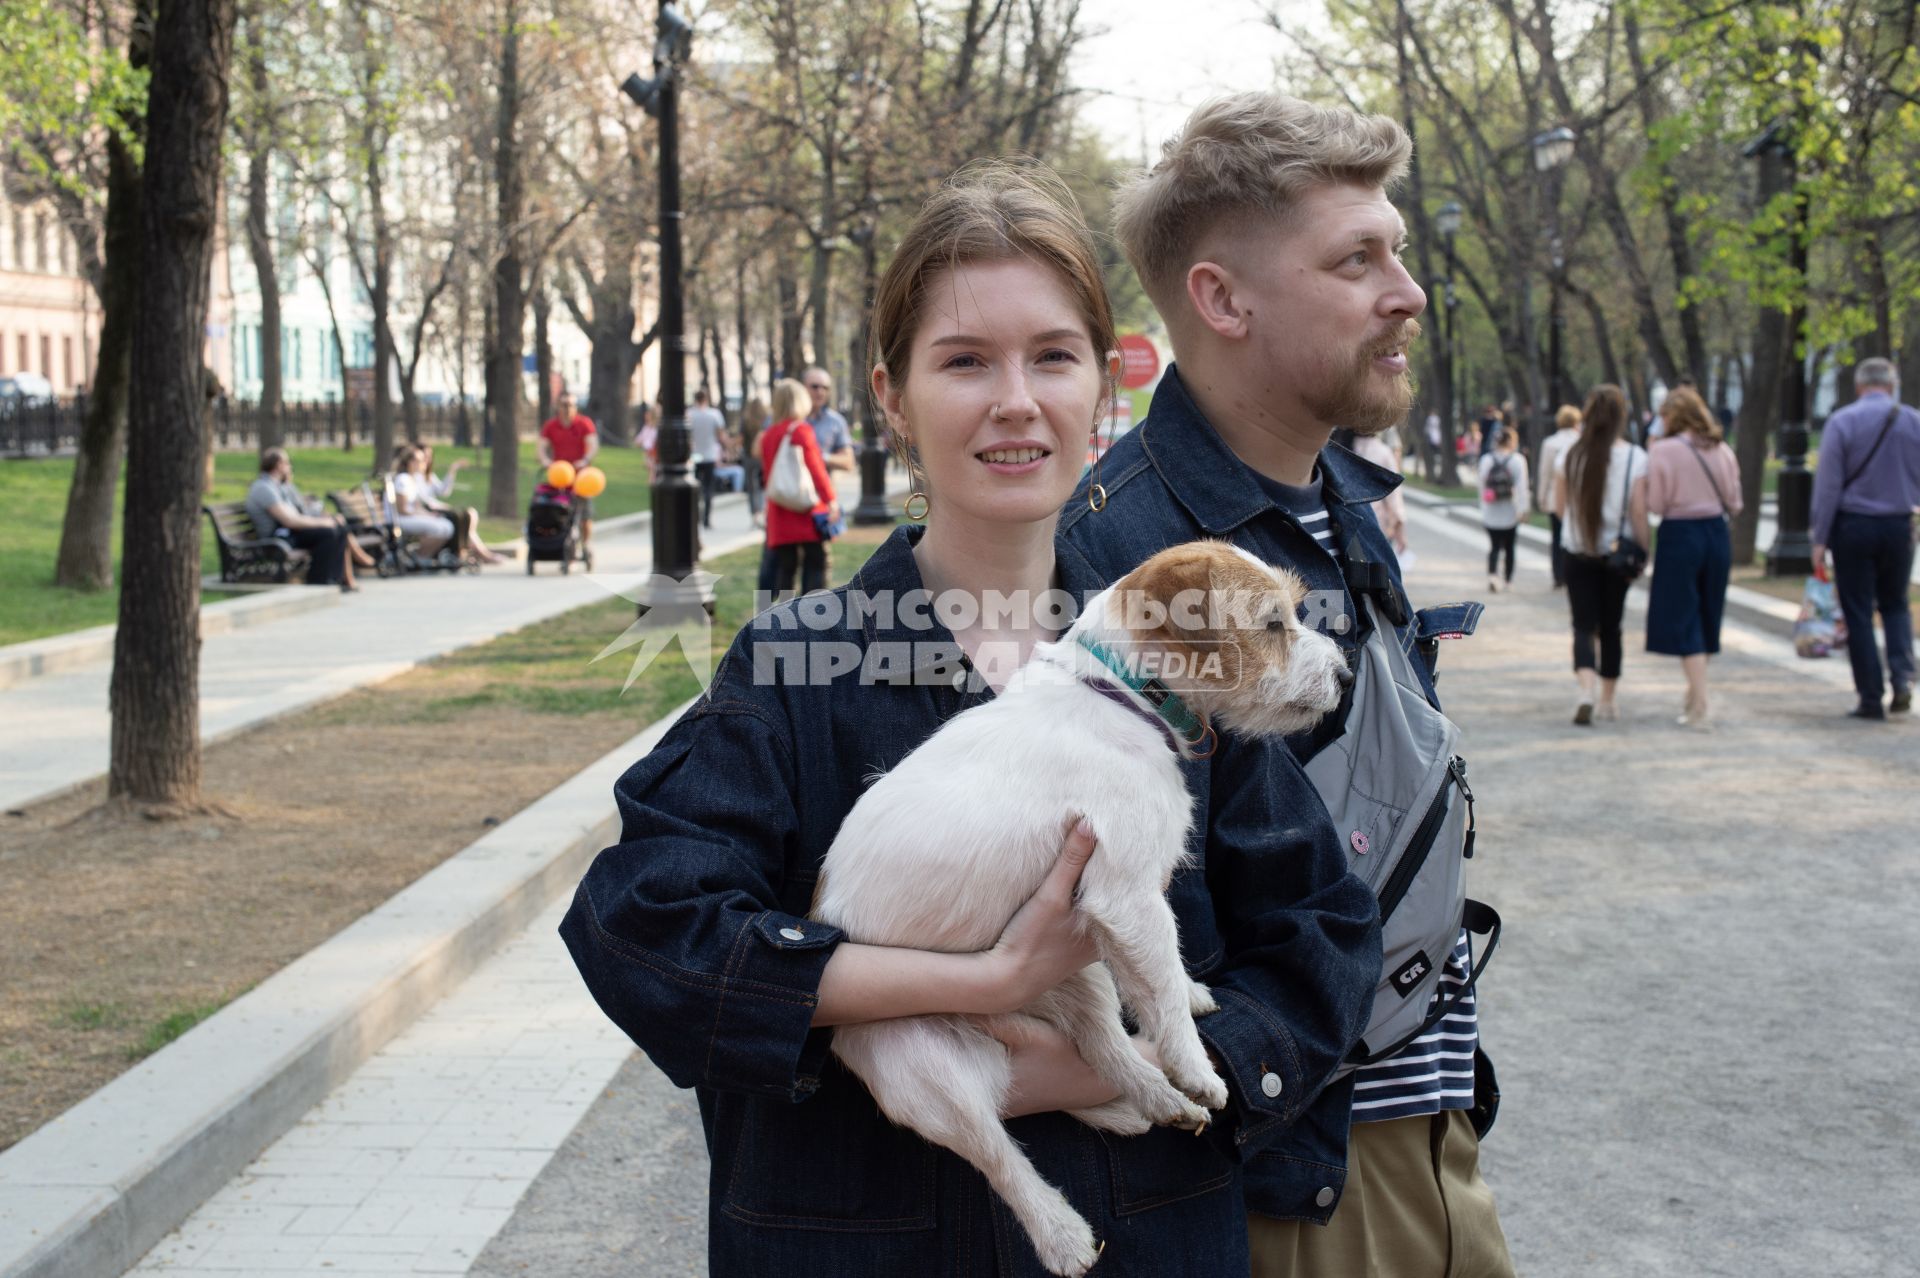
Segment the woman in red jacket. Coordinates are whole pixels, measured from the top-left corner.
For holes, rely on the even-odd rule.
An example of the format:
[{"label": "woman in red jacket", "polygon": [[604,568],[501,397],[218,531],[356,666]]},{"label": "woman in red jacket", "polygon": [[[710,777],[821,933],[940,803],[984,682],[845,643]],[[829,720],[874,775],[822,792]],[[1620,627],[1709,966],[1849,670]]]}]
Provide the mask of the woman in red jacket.
[{"label": "woman in red jacket", "polygon": [[767,502],[766,541],[757,584],[764,597],[791,591],[797,570],[802,593],[826,588],[826,548],[815,522],[815,515],[826,514],[836,521],[840,518],[840,509],[812,427],[805,420],[804,411],[811,398],[801,382],[782,378],[773,389],[771,414],[774,424],[762,433],[759,444],[763,474],[771,477],[779,447],[791,432],[820,499],[811,512],[803,513]]}]

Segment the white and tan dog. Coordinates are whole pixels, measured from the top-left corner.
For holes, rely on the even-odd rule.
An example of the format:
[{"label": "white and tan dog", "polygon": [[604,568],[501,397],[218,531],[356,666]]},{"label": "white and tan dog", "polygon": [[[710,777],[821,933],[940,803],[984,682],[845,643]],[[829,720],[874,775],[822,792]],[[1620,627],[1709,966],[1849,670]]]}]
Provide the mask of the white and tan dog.
[{"label": "white and tan dog", "polygon": [[[871,788],[848,816],[825,859],[813,915],[859,942],[953,952],[988,950],[1046,876],[1076,815],[1089,822],[1098,845],[1080,880],[1077,908],[1103,957],[1017,1013],[1046,1020],[1072,1039],[1086,1062],[1122,1093],[1118,1100],[1074,1116],[1104,1130],[1136,1135],[1155,1123],[1199,1127],[1227,1101],[1227,1089],[1209,1062],[1192,1018],[1216,1010],[1207,988],[1187,978],[1166,888],[1185,855],[1193,808],[1177,762],[1199,744],[1171,731],[1140,676],[1157,675],[1197,716],[1243,735],[1272,736],[1308,728],[1337,703],[1347,667],[1335,643],[1300,626],[1301,580],[1222,542],[1195,542],[1162,551],[1094,599],[1059,642],[1039,645],[997,698],[957,716]],[[940,1014],[841,1026],[834,1031],[834,1053],[867,1085],[884,1114],[979,1167],[1026,1228],[1049,1272],[1082,1275],[1098,1255],[1089,1225],[1033,1167],[998,1118],[1010,1085],[1010,1060],[988,1017]],[[1157,1049],[1164,1073],[1135,1051],[1121,1022],[1121,1001]]]}]

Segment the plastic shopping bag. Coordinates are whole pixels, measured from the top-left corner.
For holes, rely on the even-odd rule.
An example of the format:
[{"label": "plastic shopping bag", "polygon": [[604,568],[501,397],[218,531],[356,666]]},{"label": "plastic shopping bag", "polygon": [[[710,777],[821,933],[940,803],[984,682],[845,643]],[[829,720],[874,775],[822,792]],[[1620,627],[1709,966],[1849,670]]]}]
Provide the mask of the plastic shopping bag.
[{"label": "plastic shopping bag", "polygon": [[1803,658],[1826,658],[1833,650],[1844,646],[1846,641],[1845,623],[1839,611],[1833,583],[1824,577],[1816,576],[1807,579],[1801,608],[1793,628],[1792,637],[1796,654]]}]

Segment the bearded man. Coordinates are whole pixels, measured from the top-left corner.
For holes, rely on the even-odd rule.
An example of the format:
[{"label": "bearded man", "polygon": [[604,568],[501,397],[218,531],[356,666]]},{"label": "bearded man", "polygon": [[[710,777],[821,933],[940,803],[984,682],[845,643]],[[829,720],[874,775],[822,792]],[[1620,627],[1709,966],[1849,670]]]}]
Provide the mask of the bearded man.
[{"label": "bearded man", "polygon": [[[1396,558],[1370,511],[1402,478],[1328,442],[1336,427],[1371,436],[1405,419],[1413,396],[1408,357],[1427,298],[1401,262],[1406,227],[1388,194],[1407,168],[1412,144],[1396,121],[1261,92],[1215,100],[1196,111],[1153,168],[1120,191],[1115,234],[1166,324],[1174,355],[1142,424],[1115,444],[1065,513],[1059,530],[1111,580],[1166,546],[1201,537],[1226,539],[1302,576],[1311,591],[1303,619],[1337,639],[1364,681],[1362,654],[1379,623],[1412,662],[1413,695],[1437,711],[1431,664],[1437,635],[1471,631],[1477,604],[1415,611],[1407,601]],[[1461,929],[1417,1035],[1295,1098],[1288,1138],[1273,1143],[1234,1137],[1249,1149],[1244,1168],[1254,1277],[1339,1275],[1343,1278],[1507,1278],[1513,1271],[1491,1194],[1478,1172],[1478,1143],[1498,1102],[1491,1067],[1479,1051],[1468,933]],[[1337,712],[1290,744],[1304,767],[1348,732],[1353,693]],[[1288,1027],[1274,1026],[1264,1049],[1284,1059]],[[1355,828],[1350,852],[1364,859],[1369,841]],[[1435,920],[1445,937],[1458,913]]]}]

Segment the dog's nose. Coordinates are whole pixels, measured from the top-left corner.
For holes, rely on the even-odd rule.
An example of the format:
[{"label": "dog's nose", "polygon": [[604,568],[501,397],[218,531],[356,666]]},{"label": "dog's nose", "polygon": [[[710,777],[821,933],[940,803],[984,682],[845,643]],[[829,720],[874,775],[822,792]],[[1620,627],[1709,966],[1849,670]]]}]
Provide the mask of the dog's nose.
[{"label": "dog's nose", "polygon": [[1335,667],[1335,678],[1338,685],[1343,690],[1351,688],[1355,681],[1355,675],[1351,668],[1344,663]]}]

